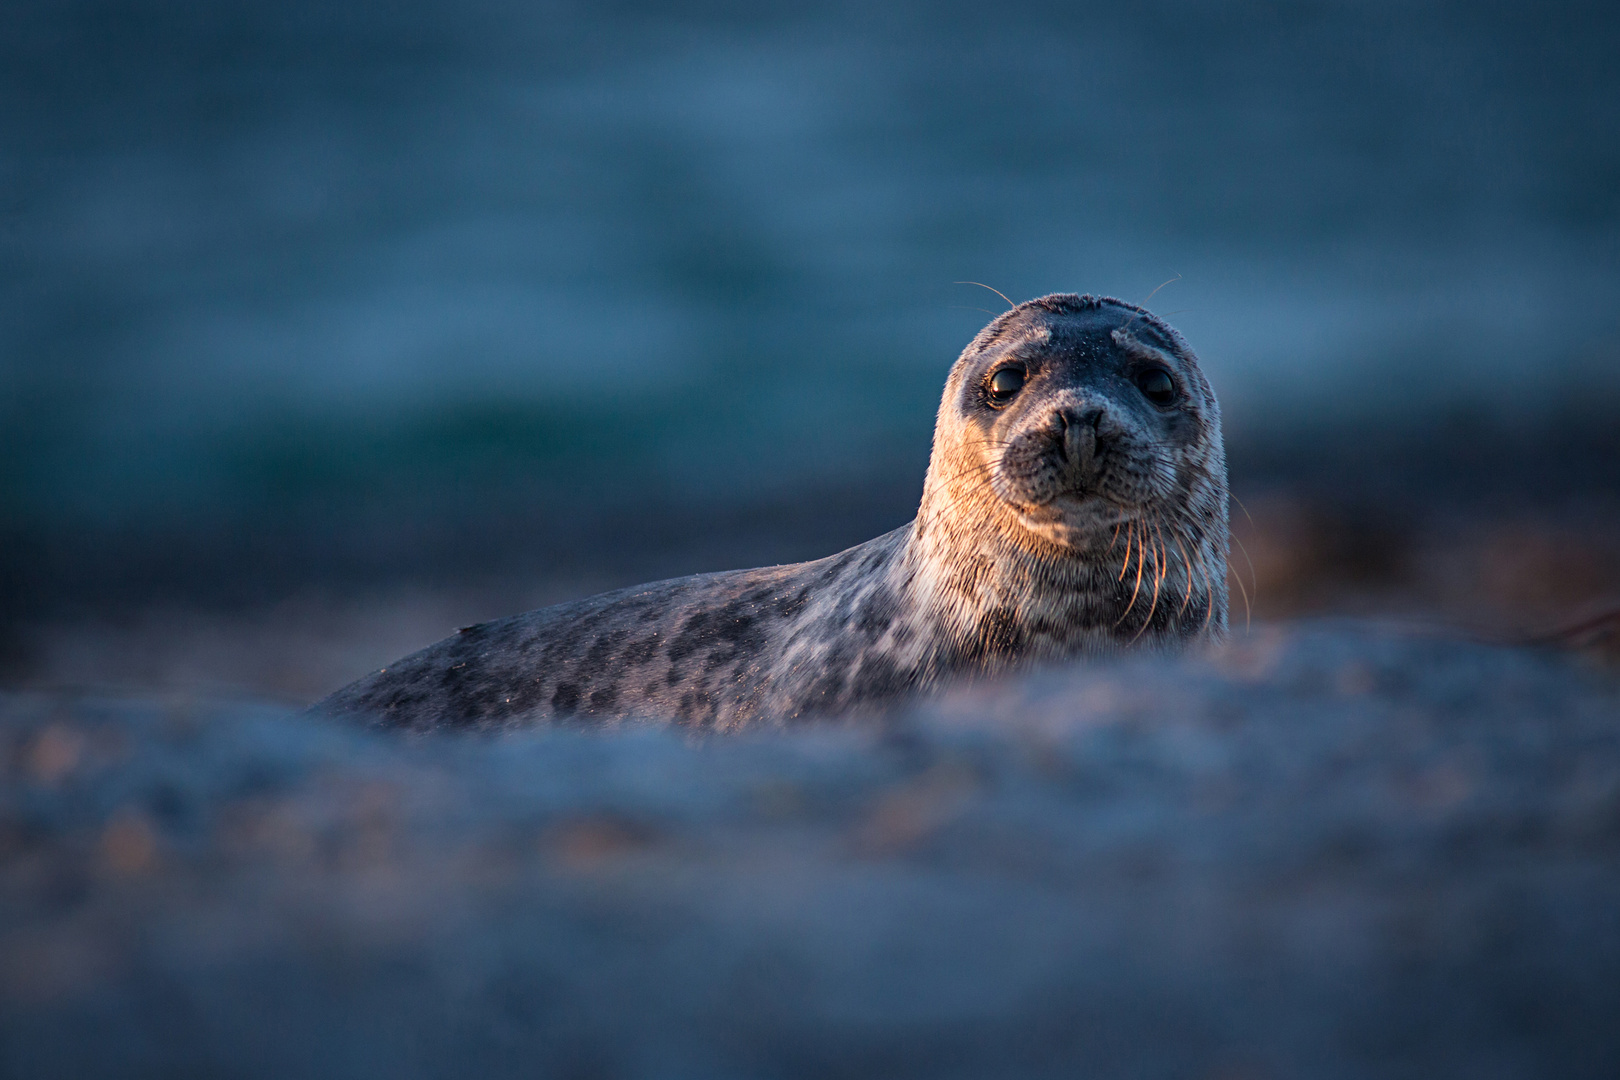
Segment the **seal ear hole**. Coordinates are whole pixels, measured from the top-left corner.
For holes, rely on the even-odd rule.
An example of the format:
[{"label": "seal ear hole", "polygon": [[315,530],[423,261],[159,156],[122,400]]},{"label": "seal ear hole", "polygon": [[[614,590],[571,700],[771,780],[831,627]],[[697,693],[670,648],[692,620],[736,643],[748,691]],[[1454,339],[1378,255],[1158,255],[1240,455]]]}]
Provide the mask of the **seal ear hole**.
[{"label": "seal ear hole", "polygon": [[1143,370],[1136,375],[1135,382],[1142,394],[1152,403],[1162,406],[1170,405],[1176,400],[1177,394],[1175,383],[1169,372],[1162,368],[1152,367]]},{"label": "seal ear hole", "polygon": [[1025,384],[1027,377],[1025,369],[1018,365],[1009,365],[996,370],[988,379],[986,385],[986,394],[990,404],[998,406],[1003,405],[1012,400]]}]

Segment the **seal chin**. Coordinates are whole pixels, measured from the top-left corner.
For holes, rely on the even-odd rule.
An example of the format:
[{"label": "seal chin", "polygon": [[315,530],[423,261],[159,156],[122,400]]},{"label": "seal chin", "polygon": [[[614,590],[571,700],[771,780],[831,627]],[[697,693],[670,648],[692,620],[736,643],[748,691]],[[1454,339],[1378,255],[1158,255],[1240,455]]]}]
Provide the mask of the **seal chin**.
[{"label": "seal chin", "polygon": [[1115,527],[1128,516],[1120,506],[1098,494],[1065,493],[1041,505],[1012,505],[1019,524],[1029,533],[1050,544],[1077,551],[1084,551],[1095,548],[1099,536],[1106,540]]},{"label": "seal chin", "polygon": [[1091,530],[1079,528],[1067,522],[1061,521],[1038,521],[1023,515],[1021,523],[1028,532],[1054,546],[1078,552],[1086,550],[1090,547]]}]

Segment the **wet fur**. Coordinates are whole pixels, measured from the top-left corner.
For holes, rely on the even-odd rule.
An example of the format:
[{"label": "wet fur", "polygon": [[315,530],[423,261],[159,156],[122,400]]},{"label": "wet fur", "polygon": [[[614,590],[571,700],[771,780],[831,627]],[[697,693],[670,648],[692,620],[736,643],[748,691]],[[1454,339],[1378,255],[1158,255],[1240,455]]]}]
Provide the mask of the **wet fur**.
[{"label": "wet fur", "polygon": [[[551,720],[605,720],[641,715],[718,729],[868,709],[958,678],[1048,660],[1108,653],[1126,647],[1169,647],[1224,632],[1226,624],[1227,491],[1218,406],[1193,354],[1175,331],[1139,307],[1111,299],[1059,294],[1022,304],[992,321],[962,353],[946,382],[920,511],[913,523],[829,558],[795,565],[700,575],[626,589],[469,628],[334,693],[315,708],[395,729],[501,728]],[[1182,396],[1174,408],[1155,407],[1136,389],[1132,374],[1144,364],[1168,368]],[[1028,370],[1026,386],[1003,408],[987,403],[987,373],[1010,361]]]}]

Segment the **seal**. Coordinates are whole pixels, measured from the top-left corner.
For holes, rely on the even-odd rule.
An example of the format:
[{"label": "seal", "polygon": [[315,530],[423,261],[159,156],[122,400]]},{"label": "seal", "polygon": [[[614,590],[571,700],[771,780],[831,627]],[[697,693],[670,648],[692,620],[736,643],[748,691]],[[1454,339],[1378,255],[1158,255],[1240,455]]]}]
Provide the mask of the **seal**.
[{"label": "seal", "polygon": [[615,591],[467,628],[344,688],[313,708],[393,730],[500,729],[542,722],[646,718],[716,729],[864,711],[958,680],[1046,662],[1140,648],[1171,648],[1224,633],[1227,619],[1228,496],[1218,403],[1193,353],[1176,331],[1141,307],[1110,298],[1058,293],[1023,303],[992,320],[963,351],[945,382],[920,508],[912,523],[833,556],[801,564],[697,575]]}]

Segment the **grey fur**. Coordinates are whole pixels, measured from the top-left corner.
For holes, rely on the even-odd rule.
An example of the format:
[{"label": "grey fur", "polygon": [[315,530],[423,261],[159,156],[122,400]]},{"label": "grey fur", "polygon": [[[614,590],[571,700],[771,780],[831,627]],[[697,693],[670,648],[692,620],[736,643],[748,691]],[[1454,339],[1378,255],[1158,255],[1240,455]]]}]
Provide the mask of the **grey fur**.
[{"label": "grey fur", "polygon": [[[913,523],[829,558],[793,565],[700,575],[629,588],[468,628],[330,695],[316,709],[395,729],[501,728],[551,720],[665,717],[686,724],[729,730],[762,719],[786,720],[862,710],[963,677],[1054,659],[1103,654],[1128,647],[1168,647],[1223,633],[1226,625],[1227,489],[1218,404],[1191,351],[1175,331],[1140,307],[1109,298],[1056,294],[1020,305],[993,320],[965,349],[946,381],[920,510]],[[1146,365],[1169,371],[1179,396],[1170,407],[1151,404],[1132,379]],[[989,399],[988,379],[1007,363],[1026,371],[1026,385],[1005,405]]]}]

